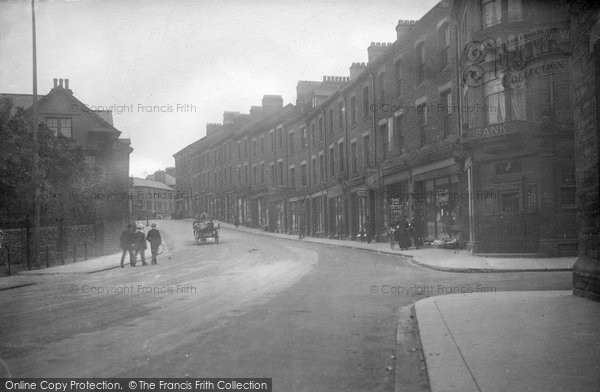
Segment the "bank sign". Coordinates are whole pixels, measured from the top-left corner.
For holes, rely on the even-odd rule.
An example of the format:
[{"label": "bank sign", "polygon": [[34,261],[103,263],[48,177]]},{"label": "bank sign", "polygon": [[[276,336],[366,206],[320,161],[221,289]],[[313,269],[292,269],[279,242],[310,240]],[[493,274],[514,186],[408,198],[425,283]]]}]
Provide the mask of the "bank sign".
[{"label": "bank sign", "polygon": [[469,129],[463,132],[463,138],[468,139],[482,139],[491,137],[500,136],[516,133],[522,132],[526,130],[528,126],[526,121],[511,121],[509,122],[489,125],[485,127],[475,128]]}]

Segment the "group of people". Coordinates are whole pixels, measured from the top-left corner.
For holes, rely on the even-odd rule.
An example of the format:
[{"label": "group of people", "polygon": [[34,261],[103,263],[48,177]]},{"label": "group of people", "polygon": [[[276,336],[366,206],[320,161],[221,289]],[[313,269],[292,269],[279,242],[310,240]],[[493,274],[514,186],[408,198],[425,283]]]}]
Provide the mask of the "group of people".
[{"label": "group of people", "polygon": [[424,245],[420,231],[420,226],[414,218],[410,223],[405,219],[401,219],[400,221],[391,225],[390,226],[388,234],[391,249],[394,249],[394,245],[397,243],[400,250],[408,250],[409,247],[413,245],[417,250]]},{"label": "group of people", "polygon": [[157,257],[162,240],[160,233],[156,228],[156,223],[151,223],[151,229],[146,236],[143,230],[143,227],[138,226],[136,231],[135,225],[131,224],[128,225],[126,230],[122,232],[120,239],[120,246],[123,251],[120,264],[123,269],[124,267],[124,262],[127,252],[129,255],[131,267],[135,267],[137,262],[137,256],[139,253],[143,266],[147,265],[145,257],[145,251],[147,247],[146,241],[150,243],[150,248],[152,256],[151,264],[157,264]]}]

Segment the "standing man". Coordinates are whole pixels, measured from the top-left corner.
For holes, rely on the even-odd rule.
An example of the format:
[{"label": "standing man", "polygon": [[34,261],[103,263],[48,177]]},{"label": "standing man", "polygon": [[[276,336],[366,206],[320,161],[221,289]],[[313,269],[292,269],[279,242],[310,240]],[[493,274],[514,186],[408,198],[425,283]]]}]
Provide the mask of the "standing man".
[{"label": "standing man", "polygon": [[151,223],[151,229],[146,236],[146,240],[150,243],[150,247],[152,256],[151,264],[157,264],[157,259],[158,249],[162,242],[162,239],[160,233],[156,228],[156,223]]},{"label": "standing man", "polygon": [[144,235],[143,228],[139,226],[137,230],[138,230],[135,234],[134,232],[135,244],[135,257],[137,260],[137,255],[139,252],[141,259],[143,266],[147,265],[145,258],[146,240],[146,236]]},{"label": "standing man", "polygon": [[124,261],[126,253],[129,253],[130,261],[130,266],[135,267],[134,243],[135,241],[134,236],[133,225],[129,224],[126,230],[122,232],[120,239],[120,246],[123,251],[121,259],[121,268],[124,268]]}]

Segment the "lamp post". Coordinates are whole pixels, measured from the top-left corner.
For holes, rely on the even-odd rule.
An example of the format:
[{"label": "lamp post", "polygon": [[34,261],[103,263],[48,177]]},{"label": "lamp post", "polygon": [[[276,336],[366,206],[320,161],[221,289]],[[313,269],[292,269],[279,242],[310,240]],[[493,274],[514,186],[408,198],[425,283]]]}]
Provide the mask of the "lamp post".
[{"label": "lamp post", "polygon": [[32,265],[37,264],[40,226],[40,191],[38,182],[39,162],[39,152],[38,129],[39,125],[37,99],[37,65],[36,42],[35,7],[35,0],[31,0],[32,18],[32,59],[33,93],[32,116],[32,145],[33,153],[32,170],[33,192],[33,217],[31,237],[31,257],[28,258],[28,269],[31,269]]}]

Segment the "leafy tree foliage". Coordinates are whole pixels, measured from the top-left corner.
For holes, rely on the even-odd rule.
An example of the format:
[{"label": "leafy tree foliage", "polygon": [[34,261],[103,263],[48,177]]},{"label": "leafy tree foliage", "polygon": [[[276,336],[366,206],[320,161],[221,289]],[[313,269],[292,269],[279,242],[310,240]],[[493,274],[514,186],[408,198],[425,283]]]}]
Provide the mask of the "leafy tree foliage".
[{"label": "leafy tree foliage", "polygon": [[20,108],[15,108],[10,98],[0,101],[0,140],[2,144],[0,151],[0,220],[22,221],[31,216],[33,210],[34,180],[38,185],[40,190],[41,216],[42,224],[53,224],[58,221],[66,223],[80,223],[92,221],[98,201],[88,195],[105,192],[105,173],[97,163],[86,160],[85,152],[73,143],[72,139],[54,135],[44,124],[40,124],[38,132],[40,164],[38,176],[34,179],[32,171],[33,147],[29,113]]}]

